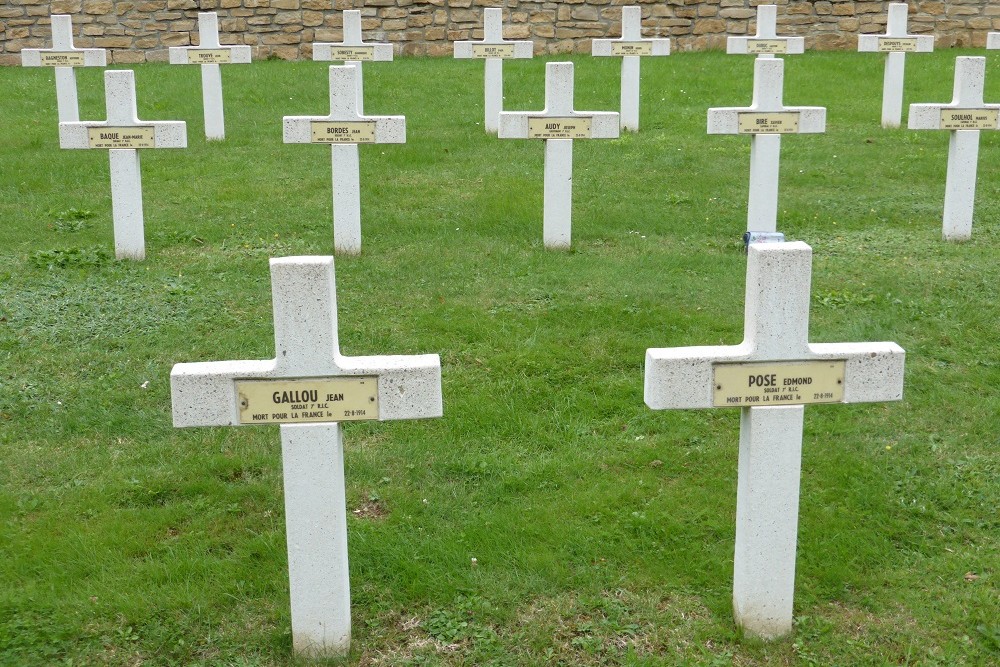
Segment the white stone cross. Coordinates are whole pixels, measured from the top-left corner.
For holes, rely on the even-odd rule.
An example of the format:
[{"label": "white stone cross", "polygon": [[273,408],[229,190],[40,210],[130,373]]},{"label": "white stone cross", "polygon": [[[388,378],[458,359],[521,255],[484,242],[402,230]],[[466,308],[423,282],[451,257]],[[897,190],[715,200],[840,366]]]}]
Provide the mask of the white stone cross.
[{"label": "white stone cross", "polygon": [[174,426],[179,427],[281,424],[281,432],[293,647],[296,653],[321,657],[347,654],[350,644],[350,603],[342,433],[340,422],[351,420],[396,420],[441,417],[442,411],[440,360],[437,354],[346,357],[339,350],[334,262],[332,257],[290,257],[270,259],[276,354],[273,360],[184,363],[175,365],[170,375]]},{"label": "white stone cross", "polygon": [[341,61],[349,65],[357,65],[359,72],[358,82],[359,90],[359,112],[363,114],[363,74],[361,70],[362,61],[393,61],[393,45],[388,43],[378,43],[364,42],[362,34],[361,10],[345,10],[343,14],[343,41],[336,43],[328,43],[318,42],[313,44],[313,61]]},{"label": "white stone cross", "polygon": [[744,340],[740,345],[647,349],[645,371],[645,403],[654,410],[742,407],[740,427],[733,603],[736,622],[750,634],[768,639],[791,632],[804,403],[851,403],[902,400],[905,351],[893,342],[810,344],[808,333],[812,249],[803,242],[783,243],[751,243],[748,248]]},{"label": "white stone cross", "polygon": [[143,210],[140,160],[137,148],[185,148],[187,144],[186,125],[184,121],[145,121],[138,118],[133,71],[129,70],[110,70],[105,72],[106,121],[63,122],[59,124],[60,147],[66,149],[109,149],[111,187],[116,258],[142,260],[145,256]]},{"label": "white stone cross", "polygon": [[217,12],[200,12],[198,16],[199,26],[199,46],[177,47],[169,47],[169,60],[171,64],[201,64],[205,130],[206,140],[224,140],[225,134],[222,87],[220,64],[242,64],[251,62],[251,47],[245,45],[221,46],[219,41]]},{"label": "white stone cross", "polygon": [[52,49],[22,49],[21,54],[22,66],[29,67],[51,66],[55,68],[58,115],[59,122],[74,122],[79,120],[77,89],[74,67],[89,66],[106,67],[106,50],[98,48],[77,48],[73,47],[72,20],[71,15],[51,15]]},{"label": "white stone cross", "polygon": [[592,56],[622,56],[621,86],[620,130],[638,131],[639,126],[640,56],[666,56],[670,54],[670,40],[666,38],[643,38],[641,32],[641,8],[637,6],[622,7],[622,16],[621,39],[592,39]]},{"label": "white stone cross", "polygon": [[779,58],[757,58],[754,63],[755,70],[753,100],[750,107],[712,108],[708,110],[708,134],[751,134],[750,180],[747,227],[748,232],[777,232],[777,205],[781,134],[790,133],[821,133],[825,131],[826,108],[820,107],[799,107],[785,106],[783,102],[783,60]]},{"label": "white stone cross", "polygon": [[361,211],[358,143],[405,143],[405,118],[401,116],[366,116],[361,111],[361,68],[354,65],[329,66],[330,94],[330,114],[326,116],[284,116],[283,121],[284,143],[300,143],[327,144],[331,145],[332,163],[334,247],[336,253],[355,255],[361,253]]},{"label": "white stone cross", "polygon": [[883,92],[882,117],[882,127],[895,128],[900,126],[901,120],[904,79],[905,59],[906,52],[932,52],[935,38],[931,35],[912,35],[907,33],[907,19],[908,7],[906,3],[889,3],[886,35],[858,35],[858,52],[886,52]]},{"label": "white stone cross", "polygon": [[776,54],[802,54],[804,50],[804,37],[778,37],[776,30],[776,21],[777,5],[759,5],[757,13],[757,32],[753,37],[741,36],[728,36],[727,41],[727,54],[756,54],[760,57],[772,58]]},{"label": "white stone cross", "polygon": [[503,40],[502,8],[485,8],[484,13],[484,36],[482,41],[454,41],[454,57],[460,59],[476,58],[485,60],[485,114],[484,125],[487,132],[497,133],[499,113],[503,110],[503,59],[530,59],[533,55],[533,43],[529,40]]},{"label": "white stone cross", "polygon": [[995,50],[1000,49],[1000,32],[989,32],[987,36],[987,40],[986,47],[989,50]]},{"label": "white stone cross", "polygon": [[947,104],[911,104],[909,109],[908,128],[918,130],[950,130],[950,137],[943,216],[943,239],[961,241],[971,239],[976,186],[980,130],[997,130],[1000,104],[985,104],[983,100],[986,59],[982,57],[957,57],[956,62],[953,101]]},{"label": "white stone cross", "polygon": [[616,138],[620,135],[618,112],[578,111],[573,109],[574,91],[573,63],[546,63],[545,108],[539,112],[500,112],[499,138],[545,139],[544,178],[543,238],[545,248],[569,248],[571,241],[572,177],[573,139]]}]

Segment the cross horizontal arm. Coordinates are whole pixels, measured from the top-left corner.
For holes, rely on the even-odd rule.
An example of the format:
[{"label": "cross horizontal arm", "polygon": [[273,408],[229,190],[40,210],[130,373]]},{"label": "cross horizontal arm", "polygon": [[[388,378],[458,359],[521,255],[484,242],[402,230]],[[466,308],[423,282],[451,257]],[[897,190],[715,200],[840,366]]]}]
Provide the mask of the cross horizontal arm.
[{"label": "cross horizontal arm", "polygon": [[405,116],[364,116],[343,119],[327,116],[323,117],[299,116],[285,116],[283,120],[283,143],[324,143],[313,141],[312,123],[317,122],[369,122],[374,123],[374,140],[366,143],[406,143],[406,129]]},{"label": "cross horizontal arm", "polygon": [[[583,111],[574,111],[564,114],[549,114],[548,117],[557,118],[572,118],[591,119],[591,133],[589,138],[598,139],[618,138],[620,136],[619,113],[615,112]],[[530,119],[546,118],[546,112],[500,112],[498,138],[529,138],[529,131]]]},{"label": "cross horizontal arm", "polygon": [[[89,67],[103,67],[107,65],[106,54],[106,50],[101,48],[86,48],[66,50],[53,48],[51,49],[21,49],[21,54],[22,66],[29,67],[39,67],[43,66],[43,54],[63,54],[67,53],[76,54],[81,54],[83,58],[82,66]],[[46,59],[52,62],[52,57]]]},{"label": "cross horizontal arm", "polygon": [[727,38],[727,54],[747,54],[757,51],[751,51],[750,47],[756,43],[764,41],[769,42],[780,42],[784,43],[784,47],[781,52],[786,53],[791,55],[804,53],[804,37],[767,37],[731,36]]},{"label": "cross horizontal arm", "polygon": [[[134,128],[153,128],[153,134],[154,142],[152,148],[186,148],[186,123],[182,121],[139,121],[133,125],[118,125],[112,124],[111,127]],[[90,128],[107,128],[110,124],[106,121],[85,121],[81,122],[64,122],[59,124],[59,133],[60,149],[87,149],[92,148],[90,140]]]},{"label": "cross horizontal arm", "polygon": [[[615,39],[592,39],[591,55],[595,57],[625,56],[630,55],[661,56],[670,56],[670,38],[647,38],[633,39],[617,38]],[[625,44],[648,45],[649,53],[630,53],[616,52],[615,44]]]},{"label": "cross horizontal arm", "polygon": [[504,55],[494,56],[509,59],[529,59],[533,57],[533,52],[534,46],[532,41],[528,40],[509,40],[489,41],[485,40],[479,41],[458,41],[454,42],[454,58],[459,59],[482,58],[475,53],[476,45],[512,46],[513,50],[513,55]]},{"label": "cross horizontal arm", "polygon": [[[893,39],[908,40],[899,49],[899,51],[922,52],[932,52],[934,49],[934,37],[931,35],[907,35],[900,36],[876,35],[859,35],[858,40],[858,52],[874,52],[887,51],[880,44],[880,40]],[[912,49],[910,45],[912,42]]]},{"label": "cross horizontal arm", "polygon": [[228,51],[229,55],[228,60],[226,64],[245,64],[251,62],[251,47],[244,45],[234,45],[230,46],[206,47],[199,46],[177,47],[169,47],[169,64],[207,64],[199,62],[192,62],[191,51],[203,51],[207,50],[216,51]]},{"label": "cross horizontal arm", "polygon": [[741,134],[740,127],[740,113],[753,113],[798,114],[798,128],[794,133],[800,134],[825,132],[826,108],[806,106],[800,107],[785,107],[776,111],[762,111],[752,107],[736,107],[714,108],[708,110],[708,117],[707,130],[708,134]]},{"label": "cross horizontal arm", "polygon": [[[278,368],[275,360],[262,361],[231,361],[186,363],[176,364],[171,371],[171,389],[174,427],[240,425],[236,380],[275,379],[285,380],[306,378],[290,378]],[[378,376],[379,421],[441,417],[442,413],[440,358],[437,354],[346,357],[338,355],[333,362],[336,368],[317,367],[315,377],[324,377],[324,370],[339,376]]]},{"label": "cross horizontal arm", "polygon": [[810,344],[808,355],[796,355],[795,359],[761,359],[753,353],[749,345],[713,346],[649,349],[646,356],[644,400],[652,409],[696,409],[713,407],[713,365],[720,363],[746,362],[755,364],[773,362],[840,360],[846,361],[842,403],[894,401],[902,399],[905,352],[898,344],[890,342],[866,343]]},{"label": "cross horizontal arm", "polygon": [[987,39],[986,48],[989,50],[993,50],[1000,49],[1000,32],[991,32],[987,34]]},{"label": "cross horizontal arm", "polygon": [[[353,45],[342,43],[318,43],[313,43],[313,61],[393,61],[393,45],[386,43],[366,43],[359,45]],[[353,55],[343,52],[342,49],[360,50]]]}]

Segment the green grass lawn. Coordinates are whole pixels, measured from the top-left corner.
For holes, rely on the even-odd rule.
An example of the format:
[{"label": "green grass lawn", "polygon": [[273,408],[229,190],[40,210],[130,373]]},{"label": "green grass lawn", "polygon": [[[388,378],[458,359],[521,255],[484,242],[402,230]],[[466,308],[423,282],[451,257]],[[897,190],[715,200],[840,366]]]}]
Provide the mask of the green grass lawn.
[{"label": "green grass lawn", "polygon": [[[812,342],[897,341],[908,353],[904,402],[806,408],[794,634],[769,644],[740,637],[730,614],[739,410],[651,412],[641,400],[646,348],[738,343],[742,339],[749,139],[705,134],[707,107],[749,105],[753,60],[716,52],[643,60],[641,132],[616,140],[576,142],[572,252],[542,249],[542,142],[499,140],[482,132],[482,63],[408,58],[365,66],[366,111],[407,116],[406,145],[361,146],[363,255],[337,260],[341,347],[344,354],[441,354],[445,417],[427,421],[345,425],[354,639],[350,665],[985,665],[1000,660],[1000,435],[1000,135],[983,132],[973,241],[961,244],[940,241],[948,133],[880,129],[882,58],[874,54],[814,53],[786,59],[785,103],[828,106],[827,134],[784,138],[778,229],[813,246]],[[137,66],[140,118],[188,121],[189,149],[142,152],[147,261],[114,262],[107,151],[59,151],[52,71],[0,67],[0,651],[3,665],[280,665],[292,663],[278,429],[173,429],[168,374],[174,362],[272,358],[273,348],[268,257],[332,252],[330,158],[326,147],[281,144],[281,116],[329,112],[325,64],[270,62],[224,68],[227,140],[204,141],[198,67]],[[955,50],[909,57],[906,103],[951,99]],[[576,108],[612,111],[618,105],[618,61],[576,56]],[[541,109],[544,59],[507,63],[507,109]],[[82,119],[105,118],[101,69],[78,71]],[[989,56],[986,100],[1000,101],[1000,55]]]}]

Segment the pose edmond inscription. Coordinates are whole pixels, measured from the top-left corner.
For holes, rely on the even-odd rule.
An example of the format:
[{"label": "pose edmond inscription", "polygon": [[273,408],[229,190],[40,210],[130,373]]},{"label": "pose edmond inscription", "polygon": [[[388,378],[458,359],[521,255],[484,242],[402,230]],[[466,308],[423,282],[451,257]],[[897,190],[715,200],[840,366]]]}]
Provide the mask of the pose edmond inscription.
[{"label": "pose edmond inscription", "polygon": [[483,37],[482,41],[456,41],[453,46],[455,59],[485,59],[485,111],[484,126],[487,132],[497,133],[499,113],[503,110],[503,59],[530,59],[533,55],[533,43],[528,40],[503,40],[502,8],[486,8],[484,12]]},{"label": "pose edmond inscription", "polygon": [[116,259],[142,260],[145,256],[142,188],[138,149],[185,148],[187,144],[186,125],[184,121],[145,121],[138,118],[133,71],[129,70],[105,71],[106,121],[63,122],[59,124],[60,147],[64,149],[109,149],[115,248]]},{"label": "pose edmond inscription", "polygon": [[777,232],[777,209],[781,134],[821,133],[825,131],[826,108],[820,107],[799,107],[785,106],[783,102],[783,60],[779,58],[758,58],[754,62],[753,100],[750,107],[712,108],[708,110],[708,134],[751,134],[750,169],[750,183],[748,199],[747,232]]},{"label": "pose edmond inscription", "polygon": [[276,357],[272,360],[183,363],[175,365],[171,373],[171,392],[175,427],[281,424],[281,433],[293,649],[296,653],[318,657],[344,655],[350,648],[350,602],[342,431],[340,421],[440,418],[442,411],[440,360],[437,354],[347,357],[340,354],[333,257],[287,257],[270,260]]},{"label": "pose edmond inscription", "polygon": [[243,64],[251,62],[251,47],[244,45],[220,46],[217,12],[202,12],[198,14],[199,32],[199,46],[169,47],[169,60],[171,64],[201,64],[205,130],[206,138],[210,140],[224,140],[225,134],[222,87],[220,64]]},{"label": "pose edmond inscription", "polygon": [[902,400],[905,351],[893,342],[822,344],[808,342],[812,248],[802,242],[749,244],[746,282],[744,340],[740,345],[648,349],[645,364],[645,403],[654,410],[742,407],[740,426],[733,601],[735,621],[751,635],[768,639],[791,632],[794,584],[804,404],[817,403],[851,403]]},{"label": "pose edmond inscription", "polygon": [[331,113],[326,116],[287,116],[283,118],[283,143],[329,144],[331,148],[333,203],[334,251],[339,254],[358,255],[361,251],[361,223],[359,143],[406,143],[405,118],[401,116],[365,116],[361,110],[361,69],[356,65],[329,66],[330,98]]},{"label": "pose edmond inscription", "polygon": [[556,249],[569,248],[571,243],[573,139],[619,138],[619,116],[618,112],[578,111],[573,109],[574,92],[573,63],[546,63],[545,96],[545,108],[540,112],[500,112],[499,138],[541,139],[545,141],[544,176],[543,237],[545,248]]},{"label": "pose edmond inscription", "polygon": [[106,67],[106,50],[98,48],[75,48],[73,44],[72,19],[71,15],[51,15],[52,49],[21,49],[22,67],[55,67],[58,115],[59,122],[75,122],[79,120],[79,112],[76,81],[74,68],[91,66]]}]

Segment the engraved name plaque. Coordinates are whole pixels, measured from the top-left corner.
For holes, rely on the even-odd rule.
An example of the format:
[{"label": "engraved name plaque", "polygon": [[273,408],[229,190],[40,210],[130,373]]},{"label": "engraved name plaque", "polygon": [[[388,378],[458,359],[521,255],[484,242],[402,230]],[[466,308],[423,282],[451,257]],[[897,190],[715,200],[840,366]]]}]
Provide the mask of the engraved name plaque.
[{"label": "engraved name plaque", "polygon": [[41,66],[57,67],[76,67],[85,65],[85,55],[81,52],[67,51],[69,52],[40,52],[40,62]]},{"label": "engraved name plaque", "polygon": [[943,109],[941,112],[940,129],[945,130],[998,130],[998,117],[1000,113],[995,109]]},{"label": "engraved name plaque", "polygon": [[329,144],[344,143],[352,144],[369,143],[375,143],[375,121],[312,121],[311,126],[311,143]]},{"label": "engraved name plaque", "polygon": [[370,61],[374,59],[374,46],[330,46],[330,60],[353,61]]},{"label": "engraved name plaque", "polygon": [[612,42],[611,47],[611,56],[653,56],[653,45],[649,42]]},{"label": "engraved name plaque", "polygon": [[514,44],[477,44],[472,44],[472,54],[474,58],[514,58],[515,52]]},{"label": "engraved name plaque", "polygon": [[748,54],[783,54],[788,52],[788,45],[786,40],[756,39],[747,39],[746,46]]},{"label": "engraved name plaque", "polygon": [[797,133],[799,129],[799,112],[740,112],[738,116],[738,134],[776,134]]},{"label": "engraved name plaque", "polygon": [[838,403],[843,401],[844,377],[846,362],[842,360],[754,363],[721,363],[713,365],[713,406],[718,407],[741,407],[812,404],[819,403]]},{"label": "engraved name plaque", "polygon": [[151,126],[127,126],[123,127],[94,127],[88,128],[88,142],[89,148],[108,149],[138,149],[155,147],[155,128]]},{"label": "engraved name plaque", "polygon": [[189,49],[187,53],[188,57],[189,64],[226,64],[232,62],[231,49]]},{"label": "engraved name plaque", "polygon": [[239,401],[239,423],[244,424],[271,424],[333,422],[375,420],[379,419],[378,392],[378,378],[370,376],[352,376],[346,377],[288,380],[235,380]]},{"label": "engraved name plaque", "polygon": [[567,117],[563,118],[555,117],[533,117],[529,119],[528,138],[543,139],[591,139],[591,118],[585,118]]},{"label": "engraved name plaque", "polygon": [[879,37],[878,42],[878,52],[917,52],[918,41],[916,37],[905,38]]}]

